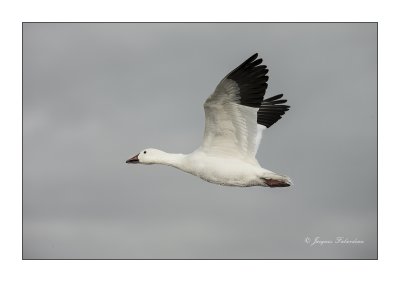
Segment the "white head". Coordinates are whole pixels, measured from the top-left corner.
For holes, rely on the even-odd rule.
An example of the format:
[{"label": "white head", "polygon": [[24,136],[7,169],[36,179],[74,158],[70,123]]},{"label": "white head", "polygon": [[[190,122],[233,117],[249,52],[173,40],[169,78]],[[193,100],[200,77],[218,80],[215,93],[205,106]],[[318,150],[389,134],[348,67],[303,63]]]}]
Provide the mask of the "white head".
[{"label": "white head", "polygon": [[126,161],[126,163],[135,164],[135,163],[146,164],[153,164],[158,163],[164,152],[161,151],[156,149],[150,148],[143,150],[138,154],[131,158]]}]

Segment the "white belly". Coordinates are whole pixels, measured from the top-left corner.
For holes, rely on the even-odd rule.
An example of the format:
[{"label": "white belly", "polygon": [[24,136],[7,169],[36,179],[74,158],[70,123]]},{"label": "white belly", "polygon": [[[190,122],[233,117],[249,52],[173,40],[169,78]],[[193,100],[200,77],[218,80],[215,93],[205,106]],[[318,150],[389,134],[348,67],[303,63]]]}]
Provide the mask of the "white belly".
[{"label": "white belly", "polygon": [[210,157],[206,157],[203,155],[202,157],[194,156],[188,158],[184,170],[199,177],[204,180],[209,182],[222,185],[247,187],[248,186],[255,186],[259,185],[264,186],[264,184],[260,177],[264,169],[258,166],[253,165],[234,158]]}]

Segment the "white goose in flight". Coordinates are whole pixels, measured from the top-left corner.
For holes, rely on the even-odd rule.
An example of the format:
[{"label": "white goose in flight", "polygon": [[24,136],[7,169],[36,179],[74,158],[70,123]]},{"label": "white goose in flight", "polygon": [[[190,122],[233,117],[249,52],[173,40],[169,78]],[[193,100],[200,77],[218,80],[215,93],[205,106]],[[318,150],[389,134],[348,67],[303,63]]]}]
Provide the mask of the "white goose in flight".
[{"label": "white goose in flight", "polygon": [[289,177],[277,174],[261,167],[255,156],[261,140],[263,130],[269,127],[279,120],[289,108],[285,100],[281,99],[283,94],[277,95],[263,100],[267,88],[268,70],[265,65],[261,65],[262,59],[257,59],[258,54],[254,54],[226,76],[218,85],[213,94],[204,102],[205,120],[205,130],[202,145],[191,154],[173,154],[150,148],[142,151],[125,162],[128,163],[155,164],[168,165],[199,177],[206,181],[221,185],[247,187],[251,186],[286,187],[292,184]]}]

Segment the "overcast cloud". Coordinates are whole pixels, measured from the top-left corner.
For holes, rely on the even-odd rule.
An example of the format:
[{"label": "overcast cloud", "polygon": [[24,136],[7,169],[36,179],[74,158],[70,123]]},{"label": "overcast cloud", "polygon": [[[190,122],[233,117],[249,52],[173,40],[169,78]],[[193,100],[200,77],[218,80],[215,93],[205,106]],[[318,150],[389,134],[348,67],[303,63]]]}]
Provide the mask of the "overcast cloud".
[{"label": "overcast cloud", "polygon": [[[377,24],[52,24],[26,23],[23,27],[23,154],[23,257],[27,259],[50,258],[127,258],[136,259],[159,258],[244,258],[359,258],[372,259],[377,257],[377,40]],[[291,108],[281,120],[265,132],[257,157],[263,167],[290,176],[295,184],[293,188],[271,189],[259,187],[247,188],[220,187],[170,167],[126,165],[124,161],[145,148],[152,147],[171,152],[189,153],[198,147],[202,139],[204,123],[203,102],[226,74],[256,51],[270,68],[267,96],[284,93]],[[322,246],[311,246],[305,242],[308,236],[311,240],[318,236],[323,240],[334,240],[337,236],[365,241],[358,244],[326,244]]]}]

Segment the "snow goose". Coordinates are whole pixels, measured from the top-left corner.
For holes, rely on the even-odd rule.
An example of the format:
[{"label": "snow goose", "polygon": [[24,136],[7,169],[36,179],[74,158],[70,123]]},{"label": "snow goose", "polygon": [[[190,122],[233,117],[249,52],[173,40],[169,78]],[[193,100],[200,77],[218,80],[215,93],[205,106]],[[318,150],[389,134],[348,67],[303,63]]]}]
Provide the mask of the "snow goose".
[{"label": "snow goose", "polygon": [[189,154],[173,154],[150,148],[142,151],[125,162],[128,163],[155,164],[168,165],[199,177],[206,181],[220,185],[245,187],[254,186],[277,187],[286,187],[292,184],[289,177],[275,173],[261,167],[255,156],[261,140],[263,130],[270,127],[280,119],[289,108],[285,100],[282,99],[283,93],[264,100],[264,95],[267,88],[268,71],[261,58],[257,59],[258,54],[254,54],[226,76],[218,85],[213,94],[204,102],[205,120],[205,127],[202,145],[196,150]]}]

